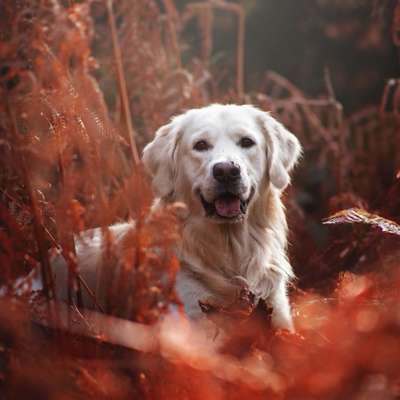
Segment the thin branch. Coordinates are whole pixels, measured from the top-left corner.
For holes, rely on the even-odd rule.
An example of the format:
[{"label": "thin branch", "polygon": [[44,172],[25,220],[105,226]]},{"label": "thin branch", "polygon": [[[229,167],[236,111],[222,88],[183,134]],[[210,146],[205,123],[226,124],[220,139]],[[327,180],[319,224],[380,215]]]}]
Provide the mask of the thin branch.
[{"label": "thin branch", "polygon": [[[15,157],[18,157],[25,188],[28,195],[33,224],[41,265],[41,271],[45,294],[48,299],[55,299],[56,297],[53,278],[51,272],[50,263],[46,246],[44,225],[43,225],[41,213],[38,205],[36,196],[32,187],[26,164],[24,154],[15,154]],[[15,140],[18,136],[17,122],[8,101],[7,102],[7,110],[12,123],[12,130]]]},{"label": "thin branch", "polygon": [[130,147],[135,165],[139,165],[140,159],[135,139],[135,132],[133,126],[129,103],[129,98],[127,90],[127,86],[123,67],[122,54],[118,38],[118,36],[113,9],[113,0],[105,0],[112,39],[114,55],[117,71],[117,78],[124,114],[126,126],[128,131]]}]

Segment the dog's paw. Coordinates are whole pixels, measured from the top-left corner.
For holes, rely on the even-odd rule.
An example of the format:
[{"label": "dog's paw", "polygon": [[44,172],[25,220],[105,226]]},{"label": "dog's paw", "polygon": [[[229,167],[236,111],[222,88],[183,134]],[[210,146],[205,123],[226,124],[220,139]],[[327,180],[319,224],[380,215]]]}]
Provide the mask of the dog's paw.
[{"label": "dog's paw", "polygon": [[232,278],[232,282],[237,288],[236,295],[233,304],[236,304],[236,306],[242,306],[238,308],[243,308],[243,306],[252,310],[255,306],[255,295],[251,291],[248,284],[247,280],[241,276],[236,276]]},{"label": "dog's paw", "polygon": [[199,305],[203,313],[207,314],[208,316],[217,314],[235,319],[247,319],[251,314],[256,306],[255,297],[253,293],[250,290],[246,280],[242,277],[236,275],[231,281],[233,288],[233,292],[229,299],[219,299],[215,297],[209,297],[199,300]]}]

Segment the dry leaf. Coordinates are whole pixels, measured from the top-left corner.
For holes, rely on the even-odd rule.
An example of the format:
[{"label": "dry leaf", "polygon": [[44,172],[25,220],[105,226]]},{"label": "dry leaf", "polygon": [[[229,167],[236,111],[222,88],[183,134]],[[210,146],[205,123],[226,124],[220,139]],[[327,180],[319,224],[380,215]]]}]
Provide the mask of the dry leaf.
[{"label": "dry leaf", "polygon": [[390,220],[368,212],[362,209],[356,208],[349,208],[351,209],[342,210],[325,219],[322,223],[327,224],[354,223],[362,223],[374,226],[380,228],[382,231],[400,236],[400,225],[395,222]]}]

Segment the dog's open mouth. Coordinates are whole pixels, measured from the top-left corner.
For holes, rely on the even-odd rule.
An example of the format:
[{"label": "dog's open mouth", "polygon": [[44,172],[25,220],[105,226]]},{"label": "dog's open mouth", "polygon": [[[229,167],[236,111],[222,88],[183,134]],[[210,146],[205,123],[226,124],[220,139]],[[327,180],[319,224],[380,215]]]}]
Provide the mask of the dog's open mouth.
[{"label": "dog's open mouth", "polygon": [[206,211],[207,216],[216,216],[221,218],[233,220],[238,218],[246,214],[249,203],[254,193],[253,189],[251,194],[247,200],[243,200],[237,195],[230,193],[224,193],[215,198],[212,202],[207,202],[201,194],[200,195],[201,200],[205,211]]}]

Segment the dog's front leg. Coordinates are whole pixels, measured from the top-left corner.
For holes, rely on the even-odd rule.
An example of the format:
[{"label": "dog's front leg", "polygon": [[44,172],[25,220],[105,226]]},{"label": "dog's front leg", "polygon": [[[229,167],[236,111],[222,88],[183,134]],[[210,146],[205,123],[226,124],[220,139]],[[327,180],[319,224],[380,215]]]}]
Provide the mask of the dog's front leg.
[{"label": "dog's front leg", "polygon": [[272,326],[276,329],[284,329],[294,333],[294,328],[289,300],[287,292],[286,280],[282,278],[274,289],[270,295],[266,300],[266,302],[272,309]]}]

